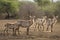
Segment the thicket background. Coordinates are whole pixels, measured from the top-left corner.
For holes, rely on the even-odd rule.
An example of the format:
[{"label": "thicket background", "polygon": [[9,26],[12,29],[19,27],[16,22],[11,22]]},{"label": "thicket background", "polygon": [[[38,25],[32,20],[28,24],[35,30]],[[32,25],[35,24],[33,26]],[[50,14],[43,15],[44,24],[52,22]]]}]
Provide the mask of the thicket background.
[{"label": "thicket background", "polygon": [[49,1],[51,0],[34,0],[34,2],[26,1],[12,0],[0,0],[0,19],[29,19],[29,16],[36,16],[36,19],[38,17],[45,16],[45,15],[49,17],[52,17],[53,15],[57,16],[58,14],[60,20],[60,1],[59,0],[55,2],[53,0]]}]

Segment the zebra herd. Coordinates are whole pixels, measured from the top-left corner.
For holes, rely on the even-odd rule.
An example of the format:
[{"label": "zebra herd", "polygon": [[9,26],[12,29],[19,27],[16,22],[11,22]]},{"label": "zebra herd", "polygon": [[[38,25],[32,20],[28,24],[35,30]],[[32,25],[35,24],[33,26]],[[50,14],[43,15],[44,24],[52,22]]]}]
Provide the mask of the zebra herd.
[{"label": "zebra herd", "polygon": [[19,31],[20,27],[28,29],[27,30],[27,35],[29,35],[29,30],[30,26],[34,24],[35,28],[38,28],[39,31],[42,27],[43,28],[42,31],[44,31],[45,24],[47,26],[47,30],[46,28],[47,32],[50,26],[51,28],[51,32],[53,32],[53,28],[54,26],[57,22],[57,20],[58,16],[53,16],[53,18],[49,18],[46,16],[41,17],[43,18],[36,18],[35,20],[35,16],[30,16],[30,20],[24,20],[16,21],[18,22],[11,24],[13,23],[7,23],[3,26],[5,26],[4,33],[7,33],[8,35],[8,30],[11,29],[12,29],[13,33],[13,35],[17,35],[16,34],[17,31],[19,35],[21,33]]},{"label": "zebra herd", "polygon": [[39,28],[43,28],[42,31],[44,31],[44,27],[48,27],[46,29],[47,32],[50,26],[51,28],[51,32],[53,32],[53,28],[57,22],[58,16],[53,16],[53,18],[47,18],[47,16],[45,16],[41,18],[37,18],[35,22],[37,23],[35,24],[39,26],[34,26],[36,27],[34,28],[38,27],[39,30]]}]

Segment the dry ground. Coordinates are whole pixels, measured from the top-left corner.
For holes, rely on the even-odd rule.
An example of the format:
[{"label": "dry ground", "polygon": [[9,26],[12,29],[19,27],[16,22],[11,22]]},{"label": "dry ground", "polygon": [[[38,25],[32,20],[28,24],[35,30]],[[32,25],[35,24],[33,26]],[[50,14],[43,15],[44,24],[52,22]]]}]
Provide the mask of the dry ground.
[{"label": "dry ground", "polygon": [[[14,36],[12,35],[12,31],[10,29],[9,33],[11,33],[7,36],[8,35],[5,36],[3,35],[4,33],[3,34],[4,26],[6,23],[14,23],[18,21],[16,20],[0,20],[0,40],[60,40],[60,23],[57,23],[54,27],[54,32],[45,32],[37,31],[37,29],[36,29],[33,27],[30,28],[30,31],[28,37],[26,34],[26,28],[20,28],[20,35],[16,36]],[[35,29],[35,31],[33,30]]]}]

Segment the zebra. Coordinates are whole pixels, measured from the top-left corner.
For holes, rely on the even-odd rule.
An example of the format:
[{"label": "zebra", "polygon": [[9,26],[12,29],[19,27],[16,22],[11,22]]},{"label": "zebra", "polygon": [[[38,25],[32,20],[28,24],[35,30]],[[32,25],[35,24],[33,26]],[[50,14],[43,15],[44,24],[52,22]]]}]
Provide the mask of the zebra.
[{"label": "zebra", "polygon": [[19,35],[20,34],[19,31],[20,27],[25,28],[27,28],[27,35],[29,35],[29,30],[30,26],[34,24],[34,22],[35,16],[30,16],[30,20],[22,20],[16,21],[18,22],[13,24],[9,23],[5,24],[5,27],[4,32],[5,30],[8,34],[8,30],[11,29],[13,30],[13,34],[17,35],[16,34],[17,30]]},{"label": "zebra", "polygon": [[[8,30],[11,29],[13,30],[13,35],[17,34],[15,33],[15,29],[18,29],[19,25],[16,23],[11,24],[13,23],[7,23],[3,26],[5,26],[4,33],[5,34],[6,32],[8,36]],[[19,34],[19,33],[18,32],[18,34]]]},{"label": "zebra", "polygon": [[46,23],[47,27],[47,32],[49,28],[50,27],[52,26],[52,19],[50,18],[48,18]]},{"label": "zebra", "polygon": [[52,20],[51,18],[48,18],[47,23],[47,32],[50,25],[51,28],[51,32],[53,32],[53,28],[57,22],[57,20],[58,16],[53,16]]},{"label": "zebra", "polygon": [[38,27],[38,29],[39,31],[39,28],[43,28],[42,31],[44,31],[44,27],[46,23],[46,20],[47,16],[42,17],[44,18],[38,18],[36,19],[36,23],[37,27],[36,25],[35,28]]},{"label": "zebra", "polygon": [[17,29],[19,34],[19,29],[20,27],[25,28],[27,28],[27,33],[25,34],[29,35],[29,29],[32,24],[34,24],[34,20],[35,16],[30,16],[30,20],[23,20],[17,21],[17,22],[19,26],[19,28],[15,29],[15,33]]}]

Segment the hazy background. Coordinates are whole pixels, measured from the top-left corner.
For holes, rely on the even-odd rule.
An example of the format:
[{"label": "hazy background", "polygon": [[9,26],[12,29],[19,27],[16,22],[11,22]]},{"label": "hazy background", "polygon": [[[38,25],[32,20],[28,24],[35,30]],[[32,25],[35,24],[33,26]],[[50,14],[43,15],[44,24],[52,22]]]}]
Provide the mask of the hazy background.
[{"label": "hazy background", "polygon": [[[34,0],[18,0],[21,1],[30,1],[34,2]],[[53,0],[55,2],[58,0]]]}]

